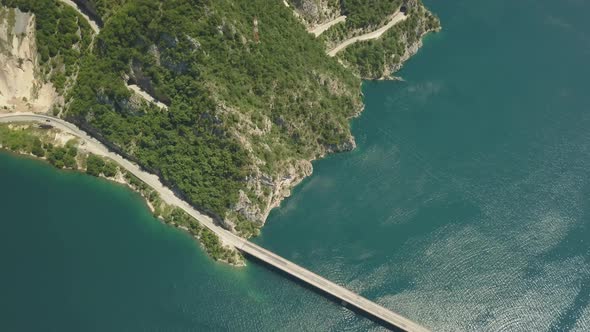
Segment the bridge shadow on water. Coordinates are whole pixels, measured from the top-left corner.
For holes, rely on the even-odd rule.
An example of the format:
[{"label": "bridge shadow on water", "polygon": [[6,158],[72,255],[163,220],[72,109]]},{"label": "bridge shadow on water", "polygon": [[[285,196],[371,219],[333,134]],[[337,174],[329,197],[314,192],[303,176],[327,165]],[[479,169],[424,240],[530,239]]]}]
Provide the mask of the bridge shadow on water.
[{"label": "bridge shadow on water", "polygon": [[323,290],[305,282],[280,269],[244,252],[241,253],[251,262],[274,272],[282,276],[292,282],[302,287],[328,299],[334,303],[347,309],[363,317],[368,319],[386,329],[398,332],[404,330],[391,324],[390,323],[379,318],[344,301]]}]

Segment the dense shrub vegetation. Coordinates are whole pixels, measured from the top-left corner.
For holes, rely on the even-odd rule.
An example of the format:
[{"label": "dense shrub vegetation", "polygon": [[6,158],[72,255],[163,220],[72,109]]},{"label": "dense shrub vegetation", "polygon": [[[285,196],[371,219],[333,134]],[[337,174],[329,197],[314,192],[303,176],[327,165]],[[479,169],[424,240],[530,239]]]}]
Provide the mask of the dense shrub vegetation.
[{"label": "dense shrub vegetation", "polygon": [[40,158],[44,158],[54,166],[60,169],[78,169],[78,157],[79,157],[76,140],[72,140],[66,143],[65,146],[55,146],[50,142],[48,135],[49,131],[46,129],[39,129],[33,126],[25,125],[21,128],[12,128],[8,125],[0,125],[0,147],[10,151],[22,153],[31,154]]},{"label": "dense shrub vegetation", "polygon": [[363,28],[369,26],[375,26],[380,24],[388,17],[401,7],[402,3],[402,0],[341,0],[342,8],[343,15],[347,15],[347,25],[352,28]]},{"label": "dense shrub vegetation", "polygon": [[[402,8],[407,1],[399,0],[342,0],[336,5],[341,14],[347,16],[346,20],[330,27],[327,31],[323,32],[319,39],[324,42],[329,49],[334,47],[343,41],[356,35],[374,30],[387,23],[392,15],[397,11]],[[321,1],[313,0],[300,0],[291,2],[297,8],[300,15],[309,20],[309,18],[305,9],[312,2],[316,2],[318,6]],[[327,21],[327,19],[323,19],[320,23]]]},{"label": "dense shrub vegetation", "polygon": [[45,157],[45,150],[43,149],[41,140],[36,135],[31,135],[28,131],[24,130],[14,130],[10,129],[7,125],[0,125],[0,146],[11,151],[18,152],[32,153],[39,157]]},{"label": "dense shrub vegetation", "polygon": [[405,53],[407,48],[418,41],[426,31],[430,31],[439,28],[440,24],[438,18],[428,12],[422,7],[418,7],[412,9],[408,14],[408,18],[390,29],[379,39],[356,43],[346,48],[346,49],[338,55],[343,59],[363,77],[368,78],[380,78],[389,68],[400,63],[401,58]]},{"label": "dense shrub vegetation", "polygon": [[77,169],[77,163],[76,158],[78,154],[77,148],[73,145],[70,144],[65,147],[54,147],[51,145],[46,146],[47,151],[46,153],[48,161],[53,165],[58,168]]},{"label": "dense shrub vegetation", "polygon": [[[157,172],[195,205],[221,219],[236,201],[255,165],[272,176],[278,175],[286,160],[315,157],[326,149],[334,149],[349,139],[348,119],[360,110],[359,81],[336,62],[326,56],[322,45],[313,39],[282,4],[263,0],[241,1],[220,0],[212,1],[178,0],[156,1],[150,0],[108,1],[86,1],[106,16],[106,8],[116,8],[104,22],[104,27],[95,41],[92,54],[82,57],[77,83],[72,89],[67,117],[115,145],[149,169]],[[49,10],[32,0],[2,0],[6,3],[36,12],[39,22],[59,21],[48,15],[63,7],[51,0],[41,0]],[[167,111],[133,101],[123,78],[128,77],[157,99],[169,105]],[[259,18],[260,42],[254,38],[254,17]],[[39,24],[38,28],[54,35],[56,29]],[[238,140],[248,140],[250,148],[246,149]],[[40,44],[54,44],[43,40],[40,36]],[[264,129],[264,134],[252,134]]]},{"label": "dense shrub vegetation", "polygon": [[110,161],[104,159],[98,156],[90,155],[86,161],[86,172],[89,174],[97,177],[102,175],[109,178],[116,176],[118,169],[117,165]]},{"label": "dense shrub vegetation", "polygon": [[125,0],[71,0],[80,8],[93,20],[100,26],[104,26],[104,22],[123,4],[127,1]]},{"label": "dense shrub vegetation", "polygon": [[46,74],[58,91],[63,92],[67,79],[73,75],[77,69],[81,56],[87,52],[91,42],[91,28],[85,20],[80,18],[76,11],[70,7],[61,3],[57,0],[1,0],[1,4],[12,8],[17,7],[22,11],[36,13],[36,39],[38,52]]},{"label": "dense shrub vegetation", "polygon": [[[256,192],[248,185],[253,177],[280,178],[294,161],[315,158],[329,151],[338,151],[350,147],[349,119],[360,111],[362,106],[359,91],[360,79],[349,70],[325,54],[325,45],[308,33],[282,1],[253,0],[74,0],[103,26],[99,35],[92,41],[90,28],[79,15],[56,0],[1,0],[3,4],[34,12],[37,18],[37,41],[43,62],[52,81],[62,89],[67,86],[65,117],[152,172],[159,174],[164,181],[199,209],[221,220],[231,212],[239,232],[255,234],[260,221],[250,219],[233,211],[242,190],[250,200],[264,209],[271,191],[268,187]],[[342,58],[365,75],[373,74],[386,65],[377,58],[400,53],[404,47],[395,40],[401,33],[393,31],[384,41],[352,48]],[[401,5],[401,1],[341,0],[342,11],[350,17],[343,29],[359,28],[379,24]],[[88,172],[94,175],[114,174],[113,167],[98,157],[87,160]],[[135,84],[168,107],[164,110],[138,99],[128,88],[127,84]],[[69,151],[43,149],[58,163],[70,164]],[[75,79],[75,84],[67,85],[67,78]],[[27,142],[31,149],[37,142]],[[255,34],[255,19],[259,24]],[[411,31],[413,25],[402,28]]]}]

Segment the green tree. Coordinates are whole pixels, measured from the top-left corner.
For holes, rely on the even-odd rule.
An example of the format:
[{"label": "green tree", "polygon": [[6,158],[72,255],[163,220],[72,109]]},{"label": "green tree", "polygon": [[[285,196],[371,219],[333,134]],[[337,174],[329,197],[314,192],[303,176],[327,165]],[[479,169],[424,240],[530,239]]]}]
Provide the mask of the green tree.
[{"label": "green tree", "polygon": [[33,154],[34,155],[38,157],[44,157],[45,155],[45,151],[42,146],[42,144],[39,138],[35,138],[33,141],[32,149],[31,151]]},{"label": "green tree", "polygon": [[116,176],[118,168],[114,163],[110,162],[105,162],[105,164],[103,168],[103,174],[107,177],[112,177]]},{"label": "green tree", "polygon": [[105,163],[103,159],[97,156],[90,154],[92,155],[89,155],[86,162],[87,164],[87,170],[86,172],[91,175],[98,177],[99,176],[103,173],[105,165]]}]

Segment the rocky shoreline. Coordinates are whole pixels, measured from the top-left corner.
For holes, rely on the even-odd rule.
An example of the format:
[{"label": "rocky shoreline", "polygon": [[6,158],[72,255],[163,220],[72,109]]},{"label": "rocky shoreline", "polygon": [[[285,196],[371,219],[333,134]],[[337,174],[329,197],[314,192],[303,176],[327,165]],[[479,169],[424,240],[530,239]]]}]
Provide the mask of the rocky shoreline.
[{"label": "rocky shoreline", "polygon": [[432,32],[437,32],[441,30],[440,26],[439,28],[435,29],[430,29],[423,32],[419,39],[414,43],[407,47],[404,54],[400,59],[400,62],[395,64],[389,68],[386,69],[381,77],[376,80],[401,80],[399,77],[391,76],[396,72],[402,69],[405,62],[409,60],[412,56],[416,55],[419,50],[423,45],[423,38],[428,34]]},{"label": "rocky shoreline", "polygon": [[[313,167],[312,162],[326,156],[327,154],[350,151],[354,149],[356,145],[354,137],[351,135],[347,141],[338,146],[332,147],[326,147],[312,159],[291,161],[282,173],[273,177],[263,174],[248,179],[250,185],[258,189],[257,192],[262,194],[264,187],[271,189],[266,197],[261,197],[266,203],[262,208],[258,204],[254,202],[243,192],[241,192],[239,201],[232,210],[235,214],[239,214],[252,221],[256,221],[260,228],[263,227],[272,209],[279,207],[283,200],[290,197],[292,190],[307,177],[312,175],[313,171]],[[413,43],[406,46],[404,54],[400,57],[399,62],[393,64],[385,67],[385,70],[380,77],[374,78],[362,78],[366,80],[400,80],[392,75],[401,69],[406,61],[416,54],[423,45],[423,37],[429,33],[439,31],[440,27],[433,29],[427,29],[421,33],[419,38]],[[229,218],[224,219],[224,226],[231,231],[236,232],[235,223]],[[364,109],[363,105],[358,111],[350,120],[360,115]],[[248,237],[256,234],[246,235]],[[421,7],[427,12],[425,8]],[[243,236],[246,234],[239,234]]]},{"label": "rocky shoreline", "polygon": [[[350,132],[350,125],[345,120],[349,120],[361,114],[364,109],[361,99],[361,86],[357,88],[358,78],[351,84],[347,84],[323,72],[315,72],[309,79],[308,85],[312,83],[327,89],[329,96],[354,96],[348,104],[353,106],[347,110],[346,116],[336,120],[332,128],[334,134],[324,137],[307,128],[306,137],[296,148],[297,152],[283,151],[293,147],[289,137],[265,141],[256,141],[262,137],[270,134],[274,126],[279,127],[288,135],[300,135],[297,121],[280,117],[274,118],[267,114],[257,114],[258,118],[252,118],[242,110],[226,106],[223,99],[217,100],[218,122],[223,117],[233,116],[236,125],[229,131],[252,157],[243,189],[239,190],[239,198],[225,215],[208,215],[225,228],[245,238],[258,235],[272,210],[280,205],[282,201],[291,195],[292,189],[313,173],[313,161],[324,157],[328,154],[353,150],[356,146],[354,138]],[[420,6],[419,24],[406,29],[398,36],[401,44],[400,51],[406,48],[402,56],[385,59],[386,65],[380,79],[389,79],[422,45],[422,35],[434,30],[427,30],[427,11]],[[182,217],[180,222],[174,219],[170,220],[164,210],[169,210],[157,196],[120,172],[116,177],[96,174],[125,185],[138,192],[145,198],[152,213],[163,221],[177,227],[184,229],[199,239],[204,231]],[[70,118],[67,120],[74,123],[115,152],[121,154],[124,150],[101,137],[101,133]],[[235,255],[228,255],[222,250],[214,250],[204,244],[205,250],[215,258],[232,257],[224,261],[238,266],[240,258]],[[84,172],[86,164],[82,163],[74,167],[66,166],[65,168]],[[299,121],[313,121],[315,115],[311,114],[307,119],[295,119]],[[160,177],[160,181],[165,182],[160,173],[153,169],[147,169]],[[373,77],[362,77],[366,79],[377,79],[381,67]],[[273,158],[265,156],[267,152],[278,153]],[[313,110],[317,106],[310,102],[308,109]],[[55,147],[64,147],[67,142],[63,141]],[[31,50],[35,49],[33,37],[31,41]],[[139,160],[125,156],[140,165]],[[349,68],[352,73],[359,68]],[[322,5],[327,5],[327,1],[322,0]],[[214,244],[215,249],[219,249],[219,245]],[[51,110],[43,108],[44,113]],[[328,112],[338,111],[332,108]],[[325,12],[326,17],[333,17]],[[410,40],[415,42],[407,45]],[[418,0],[412,0],[418,5]],[[344,63],[342,57],[339,62]],[[355,76],[348,73],[351,78]]]}]

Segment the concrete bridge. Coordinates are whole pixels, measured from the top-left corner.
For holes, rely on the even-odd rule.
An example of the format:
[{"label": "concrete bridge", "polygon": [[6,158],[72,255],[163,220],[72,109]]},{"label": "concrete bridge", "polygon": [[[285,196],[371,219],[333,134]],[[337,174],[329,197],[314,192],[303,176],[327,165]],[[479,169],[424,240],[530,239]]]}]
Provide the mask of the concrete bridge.
[{"label": "concrete bridge", "polygon": [[[163,201],[169,204],[178,206],[216,234],[225,244],[233,246],[247,255],[267,264],[320,291],[338,300],[344,305],[373,319],[388,329],[397,329],[420,332],[428,330],[420,325],[314,273],[226,230],[218,225],[209,217],[196,210],[186,202],[177,197],[170,189],[164,186],[156,175],[148,173],[139,166],[111,151],[101,143],[74,125],[61,119],[39,114],[27,113],[11,113],[7,114],[0,114],[0,123],[23,122],[36,122],[46,124],[50,124],[58,129],[71,134],[81,139],[81,143],[87,151],[92,153],[110,158],[159,193]],[[377,38],[391,27],[406,18],[405,14],[395,13],[388,24],[380,29],[365,35],[351,38],[327,53],[333,57],[340,50],[357,41]],[[98,25],[82,12],[72,0],[60,0],[78,11],[89,23],[96,35],[101,31]],[[345,20],[344,16],[336,19],[336,23]]]},{"label": "concrete bridge", "polygon": [[92,153],[110,158],[159,193],[162,200],[169,204],[177,206],[196,219],[204,226],[210,229],[227,245],[233,246],[245,254],[281,271],[302,282],[338,300],[344,305],[373,319],[388,329],[400,329],[406,331],[415,331],[420,332],[428,330],[416,323],[351,291],[328,280],[247,240],[236,235],[219,226],[208,216],[202,214],[185,201],[179,198],[168,188],[164,186],[156,175],[148,173],[138,165],[109,150],[101,143],[74,125],[61,119],[39,114],[29,113],[9,113],[0,115],[0,123],[36,122],[52,126],[79,138],[81,147]]},{"label": "concrete bridge", "polygon": [[341,301],[344,306],[355,310],[373,319],[388,329],[398,329],[406,331],[428,331],[427,329],[412,321],[357,294],[322,277],[261,247],[243,239],[243,244],[237,248],[243,252],[275,268],[280,270],[305,283]]}]

